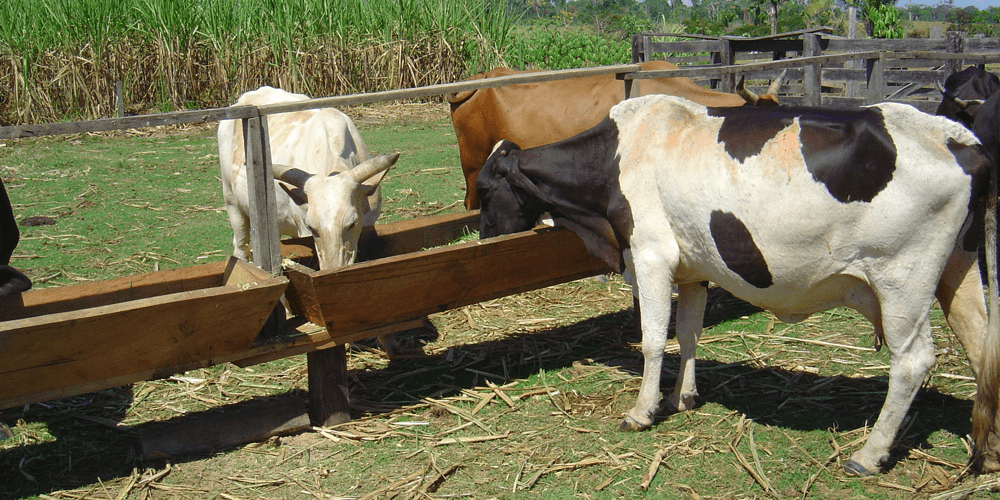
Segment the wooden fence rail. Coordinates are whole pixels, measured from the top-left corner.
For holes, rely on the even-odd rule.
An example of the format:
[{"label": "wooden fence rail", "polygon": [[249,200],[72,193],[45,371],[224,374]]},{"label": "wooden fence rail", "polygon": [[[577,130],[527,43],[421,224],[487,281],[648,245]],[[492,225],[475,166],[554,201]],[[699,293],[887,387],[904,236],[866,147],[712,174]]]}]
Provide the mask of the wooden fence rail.
[{"label": "wooden fence rail", "polygon": [[[678,64],[698,65],[707,71],[684,74],[690,77],[712,77],[705,83],[728,93],[734,91],[736,71],[750,79],[774,79],[782,68],[789,68],[786,80],[803,83],[785,85],[781,102],[785,104],[846,108],[886,101],[907,103],[927,112],[934,112],[941,98],[933,85],[968,64],[982,65],[1000,62],[1000,38],[969,37],[963,32],[948,32],[947,37],[920,39],[851,39],[831,35],[822,27],[762,37],[711,37],[661,33],[639,33],[632,37],[633,62],[649,61],[657,58]],[[741,58],[753,60],[771,59],[775,62],[739,64]],[[677,41],[657,41],[664,37],[688,37],[696,39]],[[708,69],[721,67],[730,69],[718,73]],[[840,84],[825,87],[823,82]],[[912,98],[920,93],[926,98]],[[779,61],[799,63],[775,64]]]}]

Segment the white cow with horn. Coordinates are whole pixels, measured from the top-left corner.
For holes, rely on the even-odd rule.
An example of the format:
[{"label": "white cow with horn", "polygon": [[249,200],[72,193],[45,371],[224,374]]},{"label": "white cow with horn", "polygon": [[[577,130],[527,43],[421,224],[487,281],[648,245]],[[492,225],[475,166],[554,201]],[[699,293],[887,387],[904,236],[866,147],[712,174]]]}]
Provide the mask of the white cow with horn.
[{"label": "white cow with horn", "polygon": [[[398,153],[372,158],[356,127],[348,116],[333,108],[324,108],[269,115],[267,120],[274,176],[281,189],[275,190],[280,234],[298,237],[313,236],[321,270],[352,264],[356,257],[358,240],[363,226],[373,226],[380,213],[381,199],[379,185],[388,170],[398,158]],[[246,163],[242,127],[234,120],[224,120],[218,127],[218,139],[223,195],[233,232],[233,255],[246,260],[249,238],[249,201],[247,192]],[[263,105],[308,100],[307,96],[265,86],[241,96],[235,105]]]}]

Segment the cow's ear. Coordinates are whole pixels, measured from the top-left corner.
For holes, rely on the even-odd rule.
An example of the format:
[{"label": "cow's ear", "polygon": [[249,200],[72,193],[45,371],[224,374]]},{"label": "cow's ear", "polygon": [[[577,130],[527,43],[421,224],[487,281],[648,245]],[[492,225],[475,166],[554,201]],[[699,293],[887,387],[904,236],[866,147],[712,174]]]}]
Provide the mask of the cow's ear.
[{"label": "cow's ear", "polygon": [[279,186],[286,192],[295,204],[300,206],[309,203],[304,189],[297,187],[291,187],[287,184],[283,182],[278,182]]},{"label": "cow's ear", "polygon": [[380,172],[361,183],[361,189],[364,196],[371,196],[375,191],[379,185],[384,179],[388,172],[388,169],[387,169]]}]

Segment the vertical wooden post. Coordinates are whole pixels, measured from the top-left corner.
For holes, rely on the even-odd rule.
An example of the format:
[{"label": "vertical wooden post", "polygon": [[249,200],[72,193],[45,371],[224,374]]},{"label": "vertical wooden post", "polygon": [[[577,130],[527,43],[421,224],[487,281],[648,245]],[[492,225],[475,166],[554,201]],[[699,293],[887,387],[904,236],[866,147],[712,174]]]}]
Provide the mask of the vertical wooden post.
[{"label": "vertical wooden post", "polygon": [[[849,26],[848,39],[857,39],[857,8],[852,6],[853,7],[849,7]],[[846,90],[845,91],[846,97],[853,98],[860,97],[860,83],[857,79],[853,78],[847,82]],[[860,69],[862,65],[861,60],[853,60],[846,63],[846,67],[850,69]]]},{"label": "vertical wooden post", "polygon": [[883,100],[886,94],[883,71],[883,62],[881,58],[867,59],[866,62],[867,77],[868,87],[866,101],[867,105],[877,104]]},{"label": "vertical wooden post", "polygon": [[[732,66],[735,62],[735,57],[730,40],[724,37],[720,37],[718,41],[718,52],[713,52],[713,63],[725,66]],[[720,76],[719,80],[712,80],[712,88],[718,87],[721,92],[730,93],[734,93],[735,89],[736,77],[734,73],[729,73]]]},{"label": "vertical wooden post", "polygon": [[[946,34],[948,42],[948,51],[951,53],[961,53],[965,52],[967,33],[956,31],[948,31]],[[948,75],[962,71],[964,64],[964,60],[955,59],[950,61],[948,71]]]},{"label": "vertical wooden post", "polygon": [[[804,91],[803,104],[807,106],[820,106],[822,89],[821,84],[821,64],[810,64],[803,68],[803,77]],[[805,33],[803,36],[803,57],[820,56],[822,51],[819,41],[819,37],[814,33]]]},{"label": "vertical wooden post", "polygon": [[645,61],[644,56],[644,35],[640,33],[632,34],[631,41],[631,62],[634,64]]},{"label": "vertical wooden post", "polygon": [[[266,118],[258,116],[242,119],[245,148],[247,184],[249,202],[250,240],[254,263],[257,267],[276,275],[281,273],[280,260],[280,238],[278,226],[275,192],[276,184],[273,180],[268,131]],[[256,344],[266,344],[273,340],[283,332],[285,313],[283,305],[279,303],[261,331]]]},{"label": "vertical wooden post", "polygon": [[332,348],[310,352],[307,356],[309,395],[309,411],[310,419],[313,425],[327,427],[350,421],[349,394],[345,345],[340,345]]},{"label": "vertical wooden post", "polygon": [[116,80],[115,85],[115,91],[117,110],[117,117],[124,117],[123,101],[122,90],[122,83],[120,80]]}]

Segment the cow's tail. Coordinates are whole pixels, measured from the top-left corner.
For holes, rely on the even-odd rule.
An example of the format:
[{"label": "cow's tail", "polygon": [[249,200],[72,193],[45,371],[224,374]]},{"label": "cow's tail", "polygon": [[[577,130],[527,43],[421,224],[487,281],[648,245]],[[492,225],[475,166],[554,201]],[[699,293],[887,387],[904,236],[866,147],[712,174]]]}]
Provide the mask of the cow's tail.
[{"label": "cow's tail", "polygon": [[996,169],[991,166],[989,190],[985,205],[985,242],[988,288],[988,325],[982,352],[982,365],[978,374],[977,391],[972,415],[973,437],[976,448],[974,460],[984,471],[993,471],[1000,470],[1000,432],[997,432],[997,416],[1000,403],[1000,299],[998,295],[997,257],[997,208],[998,182]]}]

